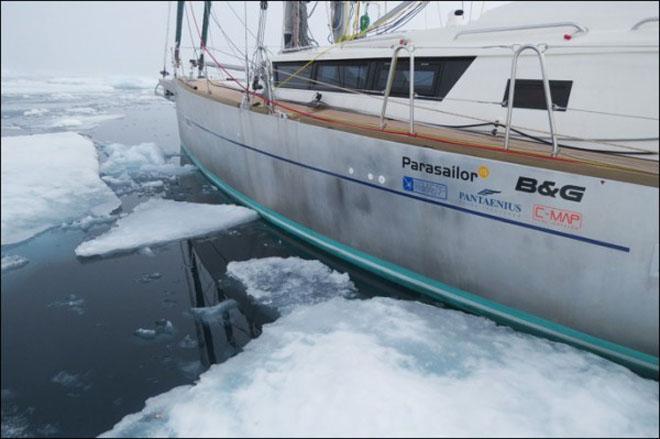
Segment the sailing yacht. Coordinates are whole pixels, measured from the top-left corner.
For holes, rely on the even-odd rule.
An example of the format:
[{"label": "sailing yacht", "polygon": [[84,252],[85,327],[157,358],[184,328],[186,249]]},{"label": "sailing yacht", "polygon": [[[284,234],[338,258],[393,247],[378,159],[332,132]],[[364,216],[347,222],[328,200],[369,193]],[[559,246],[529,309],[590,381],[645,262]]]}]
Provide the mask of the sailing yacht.
[{"label": "sailing yacht", "polygon": [[[459,10],[443,28],[403,32],[399,28],[429,2],[403,2],[372,22],[364,11],[370,2],[329,2],[331,45],[319,48],[308,33],[306,2],[286,2],[282,47],[278,54],[271,54],[263,45],[268,2],[261,2],[255,56],[243,66],[231,65],[206,45],[212,3],[206,1],[198,43],[201,56],[194,58],[188,75],[179,56],[183,17],[193,11],[178,1],[173,77],[160,82],[176,105],[182,149],[214,184],[285,231],[357,266],[451,306],[494,319],[500,323],[592,351],[658,380],[659,275],[658,216],[658,2],[516,2],[488,11],[478,20],[465,25]],[[216,69],[224,77],[213,79],[208,69]]]}]

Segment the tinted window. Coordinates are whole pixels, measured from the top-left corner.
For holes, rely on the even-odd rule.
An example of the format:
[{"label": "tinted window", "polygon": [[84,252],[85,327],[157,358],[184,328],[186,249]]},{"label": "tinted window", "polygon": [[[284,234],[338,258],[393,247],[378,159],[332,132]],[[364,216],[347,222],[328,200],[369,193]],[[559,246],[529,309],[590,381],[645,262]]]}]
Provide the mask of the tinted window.
[{"label": "tinted window", "polygon": [[[537,109],[547,110],[547,106],[545,96],[542,80],[516,79],[514,99],[514,107],[520,108]],[[572,81],[556,80],[549,81],[552,102],[556,105],[556,111],[566,111],[572,86]],[[503,105],[507,106],[510,81],[508,79],[503,100]]]},{"label": "tinted window", "polygon": [[365,62],[366,63],[360,64],[348,64],[344,65],[342,70],[343,76],[343,86],[347,88],[354,89],[367,89],[368,69],[369,64]]},{"label": "tinted window", "polygon": [[[337,87],[378,92],[383,93],[387,82],[390,64],[390,59],[380,59],[340,60],[316,61],[297,74],[300,78],[293,78],[285,83],[283,87],[294,88],[308,88],[324,90],[340,91]],[[425,98],[444,98],[464,73],[475,58],[471,57],[433,58],[420,58],[415,59],[415,91],[418,97]],[[402,58],[397,61],[397,69],[394,80],[391,95],[406,97],[409,92],[409,64],[408,59]],[[296,61],[295,63],[275,63],[275,82],[279,85],[292,73],[305,64]],[[312,71],[314,80],[327,84],[310,83],[303,78],[310,78]]]},{"label": "tinted window", "polygon": [[325,84],[316,84],[319,85],[323,85],[328,84],[332,85],[341,86],[340,70],[340,66],[336,64],[324,63],[319,63],[317,69],[316,80]]},{"label": "tinted window", "polygon": [[311,77],[312,69],[312,64],[308,65],[302,70],[298,72],[306,63],[278,63],[274,65],[276,87],[281,85],[280,84],[284,83],[284,87],[291,88],[309,88],[309,83],[308,79]]},{"label": "tinted window", "polygon": [[[415,92],[417,95],[430,97],[435,96],[435,89],[436,79],[439,75],[440,67],[439,63],[417,60],[415,62]],[[399,60],[397,63],[395,77],[392,85],[391,96],[409,96],[409,60]],[[378,74],[375,84],[376,90],[384,92],[387,82],[391,62],[383,62]]]},{"label": "tinted window", "polygon": [[442,60],[442,67],[441,76],[439,82],[438,92],[437,96],[441,98],[445,97],[471,64],[474,58],[453,58],[449,59]]}]

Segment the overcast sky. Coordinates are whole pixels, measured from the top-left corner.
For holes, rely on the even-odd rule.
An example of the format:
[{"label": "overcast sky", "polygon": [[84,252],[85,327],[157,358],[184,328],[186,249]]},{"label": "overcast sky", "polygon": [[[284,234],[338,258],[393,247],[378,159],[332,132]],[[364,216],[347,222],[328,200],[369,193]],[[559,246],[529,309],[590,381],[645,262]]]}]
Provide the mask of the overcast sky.
[{"label": "overcast sky", "polygon": [[[24,2],[2,1],[1,49],[2,75],[132,75],[155,76],[162,67],[169,4],[171,4],[171,16],[168,43],[171,47],[174,37],[174,20],[176,13],[176,2],[103,2]],[[448,12],[464,4],[467,17],[471,11],[474,20],[483,12],[505,2],[471,2],[450,1],[446,2],[433,2],[404,28],[420,29],[437,27],[446,22]],[[244,46],[244,28],[238,18],[243,19],[244,1],[215,1],[212,8],[223,29],[242,50]],[[266,43],[275,51],[279,50],[281,38],[283,2],[269,1]],[[312,33],[321,45],[327,45],[327,2],[320,1],[310,21]],[[248,27],[256,34],[258,20],[259,1],[246,2]],[[226,40],[212,22],[210,29],[211,46],[229,51]],[[399,1],[372,2],[369,11],[373,21],[376,17],[379,3],[382,12],[392,9]],[[191,2],[201,27],[202,2]],[[184,21],[183,45],[190,46],[190,38]],[[226,57],[225,62],[237,63],[236,59]],[[249,46],[253,45],[254,39],[250,35]],[[310,1],[308,11],[316,4]]]}]

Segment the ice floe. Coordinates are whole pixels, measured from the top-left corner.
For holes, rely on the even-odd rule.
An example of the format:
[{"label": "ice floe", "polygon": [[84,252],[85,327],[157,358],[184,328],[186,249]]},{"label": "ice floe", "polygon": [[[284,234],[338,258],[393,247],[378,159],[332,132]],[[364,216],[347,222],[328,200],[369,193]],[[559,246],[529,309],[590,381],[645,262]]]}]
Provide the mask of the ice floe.
[{"label": "ice floe", "polygon": [[20,242],[50,228],[88,215],[99,216],[106,215],[120,206],[121,202],[108,186],[99,178],[99,166],[96,150],[92,142],[76,133],[59,133],[9,137],[2,137],[1,219],[2,245]]},{"label": "ice floe", "polygon": [[66,112],[76,114],[93,114],[97,113],[97,110],[93,108],[89,107],[73,107],[75,108],[70,108],[66,109]]},{"label": "ice floe", "polygon": [[58,118],[48,124],[48,128],[62,128],[66,129],[70,128],[81,129],[88,129],[96,126],[103,122],[116,119],[122,118],[125,116],[121,114],[101,114],[97,115],[84,116],[70,117],[64,117]]},{"label": "ice floe", "polygon": [[40,116],[49,112],[49,110],[47,109],[41,108],[37,108],[35,109],[31,109],[23,112],[24,117],[25,116]]},{"label": "ice floe", "polygon": [[161,319],[155,322],[155,329],[139,328],[134,332],[134,335],[140,338],[147,340],[155,339],[159,335],[171,335],[176,332],[174,327],[171,321],[165,319]]},{"label": "ice floe", "polygon": [[60,301],[56,301],[48,305],[49,308],[63,308],[82,316],[85,312],[84,305],[84,299],[79,297],[74,294],[69,294],[66,299]]},{"label": "ice floe", "polygon": [[146,401],[146,407],[139,413],[127,416],[103,436],[269,437],[454,436],[658,436],[658,384],[641,378],[623,367],[574,348],[517,332],[480,317],[419,303],[383,298],[360,300],[334,298],[318,304],[302,306],[266,327],[262,335],[245,346],[242,353],[202,374],[196,385],[182,386]]},{"label": "ice floe", "polygon": [[2,256],[1,261],[1,272],[17,269],[22,267],[29,263],[28,259],[22,256],[18,255],[5,255],[7,256]]},{"label": "ice floe", "polygon": [[126,145],[115,143],[102,146],[101,172],[108,183],[113,184],[131,184],[134,180],[145,181],[142,186],[157,187],[163,183],[153,179],[175,176],[193,172],[197,169],[192,165],[179,166],[179,157],[166,158],[161,149],[155,143],[143,143],[136,145]]},{"label": "ice floe", "polygon": [[112,229],[94,239],[82,243],[75,250],[76,255],[86,257],[124,251],[180,239],[204,235],[212,232],[230,228],[257,218],[256,212],[244,207],[232,205],[220,205],[202,204],[161,199],[151,199],[135,207],[134,211],[125,217],[119,219]]},{"label": "ice floe", "polygon": [[231,277],[238,279],[245,285],[247,293],[260,303],[270,305],[283,311],[297,305],[318,303],[337,296],[349,296],[356,290],[347,273],[340,273],[331,269],[317,260],[305,260],[298,257],[283,258],[279,257],[270,257],[237,262],[230,262],[227,267],[227,274]]},{"label": "ice floe", "polygon": [[142,89],[151,91],[158,82],[152,78],[142,77],[130,77],[126,76],[118,77],[52,77],[2,76],[2,96],[22,96],[68,94],[93,95],[113,93],[118,90],[138,90]]}]

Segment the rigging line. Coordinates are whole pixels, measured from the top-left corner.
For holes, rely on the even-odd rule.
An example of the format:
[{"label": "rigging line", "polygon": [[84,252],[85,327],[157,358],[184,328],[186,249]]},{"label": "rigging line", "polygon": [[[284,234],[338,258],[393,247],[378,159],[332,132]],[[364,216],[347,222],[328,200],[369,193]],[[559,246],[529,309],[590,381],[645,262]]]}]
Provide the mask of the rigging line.
[{"label": "rigging line", "polygon": [[167,56],[167,51],[169,36],[170,21],[171,15],[171,8],[172,2],[168,0],[168,14],[166,30],[166,34],[164,51],[163,60],[163,72],[167,71],[166,70]]},{"label": "rigging line", "polygon": [[243,53],[224,30],[220,24],[213,11],[211,13],[211,17],[214,22],[222,34],[225,38],[229,45],[228,47],[232,50],[237,58],[243,58]]},{"label": "rigging line", "polygon": [[247,30],[250,34],[255,40],[255,42],[257,38],[255,34],[251,31],[247,25],[236,12],[233,8],[231,4],[231,1],[225,1],[224,3],[229,7],[231,11],[234,15]]},{"label": "rigging line", "polygon": [[308,15],[308,20],[312,16],[315,10],[318,5],[319,1],[317,0],[314,5],[312,9]]},{"label": "rigging line", "polygon": [[[187,26],[189,33],[189,35],[191,40],[191,44],[195,59],[198,59],[198,56],[192,31],[190,24],[190,20],[188,10],[187,8],[184,8]],[[188,1],[188,5],[191,9],[191,15],[192,13],[192,3]],[[194,14],[193,16],[193,22],[194,20]],[[200,37],[201,39],[201,34]]]},{"label": "rigging line", "polygon": [[[250,66],[248,58],[248,30],[249,30],[247,26],[244,26],[244,35],[245,51],[244,55],[245,65],[245,80],[249,85],[250,77]],[[247,2],[243,1],[244,17],[247,22]],[[249,103],[249,95],[247,95],[248,101]],[[257,39],[255,35],[255,43]]]},{"label": "rigging line", "polygon": [[[287,80],[294,76],[298,79],[331,88],[379,101],[380,104],[384,99],[383,97],[365,93],[352,89],[345,88],[337,85],[299,76],[293,73]],[[596,139],[581,138],[559,133],[557,133],[557,137],[561,137],[569,140],[573,140],[585,142],[592,142],[604,145],[640,152],[648,152],[647,149],[633,147],[633,146],[619,144]],[[473,120],[484,123],[495,123],[493,121],[463,114],[457,113],[417,104],[414,109],[421,109],[429,111]],[[549,132],[532,128],[511,125],[512,129],[526,130],[543,134],[549,134]],[[392,100],[388,102],[396,105],[409,107],[409,103]],[[287,72],[273,67],[273,71],[287,74]],[[388,117],[391,119],[405,122],[405,120],[392,117]],[[281,82],[276,88],[282,85],[285,82]]]}]

